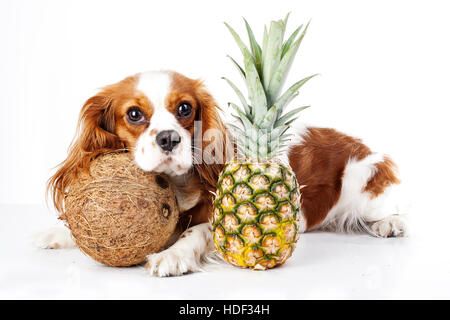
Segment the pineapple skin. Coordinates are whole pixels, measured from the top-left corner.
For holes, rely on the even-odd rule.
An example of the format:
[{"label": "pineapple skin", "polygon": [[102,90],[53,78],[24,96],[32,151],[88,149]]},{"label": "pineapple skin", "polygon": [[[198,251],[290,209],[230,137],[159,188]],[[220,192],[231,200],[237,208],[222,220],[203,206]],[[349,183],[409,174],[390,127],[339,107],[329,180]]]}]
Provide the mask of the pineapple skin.
[{"label": "pineapple skin", "polygon": [[258,162],[246,159],[242,161],[233,160],[226,164],[220,176],[213,205],[214,207],[212,221],[214,243],[217,251],[223,259],[236,266],[260,270],[268,269],[284,263],[292,254],[299,236],[299,227],[302,217],[300,210],[300,187],[291,168],[274,159]]}]

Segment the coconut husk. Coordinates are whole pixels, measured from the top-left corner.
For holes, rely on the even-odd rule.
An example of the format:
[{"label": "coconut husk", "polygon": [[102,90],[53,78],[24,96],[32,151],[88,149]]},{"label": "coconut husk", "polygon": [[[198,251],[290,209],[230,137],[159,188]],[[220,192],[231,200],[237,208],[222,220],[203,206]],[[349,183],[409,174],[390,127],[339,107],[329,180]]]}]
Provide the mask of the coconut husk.
[{"label": "coconut husk", "polygon": [[70,186],[65,198],[65,211],[61,218],[66,221],[76,243],[82,251],[97,261],[110,266],[132,266],[143,262],[148,254],[157,252],[164,246],[176,227],[179,213],[173,187],[169,179],[161,174],[155,174],[143,171],[136,166],[130,153],[108,153],[98,157],[91,163],[89,173],[80,173],[75,183]]}]

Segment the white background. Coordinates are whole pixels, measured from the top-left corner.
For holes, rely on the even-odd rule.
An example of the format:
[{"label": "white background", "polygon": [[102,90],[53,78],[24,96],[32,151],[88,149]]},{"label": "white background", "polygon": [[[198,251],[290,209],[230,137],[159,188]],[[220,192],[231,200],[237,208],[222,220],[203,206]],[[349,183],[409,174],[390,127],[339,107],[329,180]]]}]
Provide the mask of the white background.
[{"label": "white background", "polygon": [[[224,76],[241,81],[225,54],[239,58],[239,51],[222,22],[226,21],[242,34],[245,30],[241,17],[245,16],[253,27],[257,37],[261,39],[264,22],[281,18],[291,10],[288,32],[292,32],[298,24],[312,21],[290,74],[288,84],[314,73],[322,74],[304,86],[293,106],[312,105],[302,116],[304,121],[321,126],[329,126],[360,137],[374,150],[389,153],[399,165],[407,194],[411,201],[411,223],[418,239],[425,239],[421,246],[431,256],[427,258],[428,268],[443,268],[444,272],[437,277],[448,284],[450,267],[446,237],[450,214],[447,204],[450,174],[448,169],[450,44],[450,8],[445,1],[233,1],[35,1],[1,0],[0,5],[0,144],[2,148],[0,162],[0,205],[4,214],[16,213],[11,223],[19,228],[15,233],[22,234],[17,218],[36,209],[44,221],[53,219],[52,208],[45,208],[45,182],[50,177],[53,167],[63,160],[74,134],[79,111],[83,103],[100,87],[120,80],[129,75],[146,70],[173,69],[193,78],[202,78],[223,108],[229,100],[236,100],[232,92],[219,77]],[[8,223],[1,223],[0,236],[10,230]],[[433,295],[423,291],[426,297]]]}]

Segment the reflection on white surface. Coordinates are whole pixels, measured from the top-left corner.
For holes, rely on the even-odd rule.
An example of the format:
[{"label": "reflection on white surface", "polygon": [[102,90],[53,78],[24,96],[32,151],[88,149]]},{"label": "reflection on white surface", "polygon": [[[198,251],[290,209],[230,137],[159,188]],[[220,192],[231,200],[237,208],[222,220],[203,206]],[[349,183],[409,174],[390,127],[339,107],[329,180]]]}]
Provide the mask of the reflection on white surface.
[{"label": "reflection on white surface", "polygon": [[97,263],[76,249],[62,250],[46,250],[34,248],[27,237],[33,231],[53,225],[56,221],[46,208],[37,206],[0,206],[2,221],[0,228],[0,240],[2,255],[0,267],[0,298],[55,298],[64,299],[75,298],[94,299],[264,299],[336,299],[449,298],[450,261],[446,242],[434,235],[423,236],[414,234],[408,238],[377,239],[364,235],[348,235],[318,232],[303,234],[292,258],[282,267],[267,271],[254,271],[239,269],[226,264],[208,265],[205,272],[170,278],[155,278],[148,276],[142,266],[127,268],[111,268]]}]

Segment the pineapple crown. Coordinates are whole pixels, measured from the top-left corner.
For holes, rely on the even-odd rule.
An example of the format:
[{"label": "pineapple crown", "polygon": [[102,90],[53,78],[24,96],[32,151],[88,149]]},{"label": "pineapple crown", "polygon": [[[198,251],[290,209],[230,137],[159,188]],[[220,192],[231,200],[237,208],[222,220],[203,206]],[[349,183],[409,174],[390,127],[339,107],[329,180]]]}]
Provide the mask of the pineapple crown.
[{"label": "pineapple crown", "polygon": [[224,78],[235,92],[240,100],[242,107],[230,102],[229,104],[237,113],[233,115],[238,121],[241,127],[229,124],[237,139],[237,146],[240,152],[246,157],[254,159],[262,159],[278,157],[283,152],[291,135],[286,133],[291,123],[295,121],[299,112],[310,106],[297,107],[290,112],[284,113],[285,108],[298,94],[300,87],[316,75],[309,76],[295,83],[290,88],[280,95],[281,90],[286,79],[295,56],[308,28],[309,22],[303,29],[303,25],[299,26],[286,41],[283,40],[289,13],[285,19],[271,22],[268,31],[265,25],[262,48],[258,43],[250,26],[244,18],[250,45],[250,49],[246,46],[234,29],[226,23],[225,24],[234,38],[240,49],[243,56],[244,68],[239,65],[232,57],[228,56],[236,67],[246,83],[250,105],[239,89],[228,79]]}]

